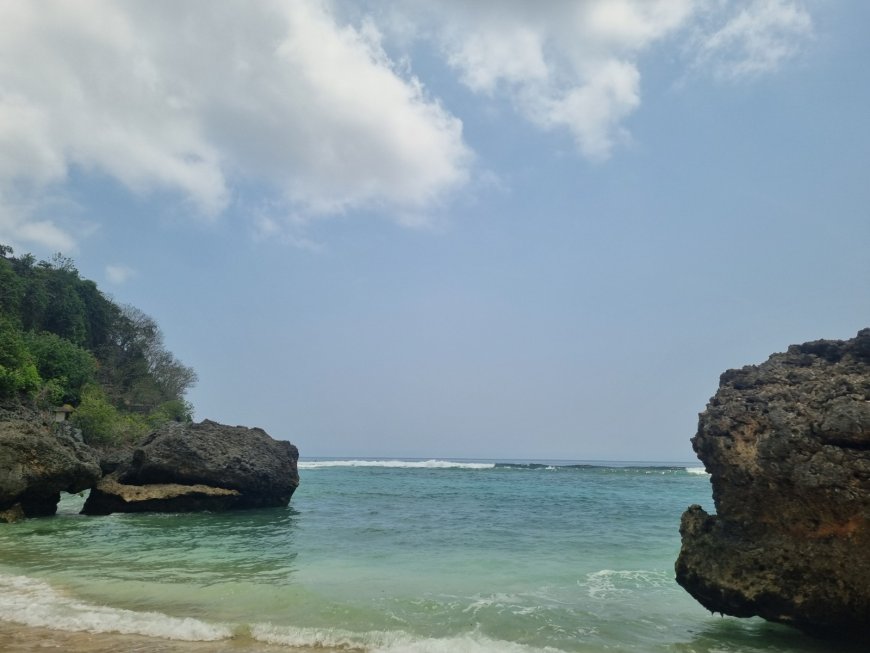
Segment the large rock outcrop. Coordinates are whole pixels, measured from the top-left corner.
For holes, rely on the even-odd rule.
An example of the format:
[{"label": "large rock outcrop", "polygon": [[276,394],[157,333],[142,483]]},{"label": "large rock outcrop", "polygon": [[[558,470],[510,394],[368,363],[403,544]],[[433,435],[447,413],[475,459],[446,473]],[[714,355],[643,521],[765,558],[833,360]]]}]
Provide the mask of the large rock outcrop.
[{"label": "large rock outcrop", "polygon": [[693,446],[710,475],[717,514],[712,516],[696,505],[684,512],[681,525],[682,547],[676,566],[677,581],[709,610],[741,617],[758,615],[768,620],[788,624],[814,634],[870,640],[870,328],[848,341],[821,340],[793,346],[759,365],[723,373],[718,391],[701,415]]},{"label": "large rock outcrop", "polygon": [[67,423],[53,423],[33,413],[22,414],[22,409],[14,413],[4,410],[0,424],[0,521],[13,521],[18,518],[51,515],[55,514],[61,491],[80,492],[93,486],[102,475],[96,454],[82,442],[77,432]]},{"label": "large rock outcrop", "polygon": [[170,423],[153,433],[121,459],[102,461],[107,474],[91,492],[82,512],[86,514],[105,514],[117,512],[220,510],[287,505],[299,482],[297,469],[298,451],[290,442],[274,440],[263,429],[226,426],[208,420],[192,424]]}]

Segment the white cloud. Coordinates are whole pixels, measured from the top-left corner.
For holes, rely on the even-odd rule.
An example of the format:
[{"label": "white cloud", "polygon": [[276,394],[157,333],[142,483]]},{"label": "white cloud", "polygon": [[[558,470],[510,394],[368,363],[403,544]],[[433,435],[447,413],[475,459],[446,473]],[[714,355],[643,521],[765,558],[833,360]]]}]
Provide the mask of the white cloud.
[{"label": "white cloud", "polygon": [[34,199],[47,188],[64,188],[72,167],[113,177],[135,192],[170,191],[189,201],[199,215],[217,216],[229,205],[237,184],[251,180],[281,195],[289,208],[304,215],[326,215],[359,208],[374,208],[402,222],[407,214],[423,215],[467,180],[471,154],[462,139],[462,123],[428,95],[416,79],[398,74],[380,45],[380,35],[370,22],[340,26],[327,4],[313,0],[290,2],[114,2],[106,0],[58,1],[42,3],[0,2],[0,237],[69,244],[69,234],[45,221],[39,229],[32,217],[3,200],[14,193]]},{"label": "white cloud", "polygon": [[76,252],[76,242],[69,229],[60,226],[53,220],[40,215],[39,205],[48,203],[38,198],[23,198],[21,193],[11,192],[10,184],[6,184],[0,178],[0,243],[9,245],[17,250],[26,249],[25,243],[34,243],[52,251],[71,253]]},{"label": "white cloud", "polygon": [[449,63],[460,70],[465,84],[475,91],[492,93],[499,83],[513,84],[534,81],[545,82],[549,74],[548,66],[544,59],[542,34],[526,25],[515,24],[505,26],[499,29],[479,30],[451,37],[452,43],[447,46]]},{"label": "white cloud", "polygon": [[[568,130],[582,154],[591,159],[606,159],[617,144],[627,139],[623,121],[641,105],[641,60],[655,48],[666,47],[669,41],[689,42],[690,58],[699,69],[739,76],[772,72],[796,51],[811,32],[810,15],[795,2],[784,0],[563,0],[535,3],[519,0],[442,0],[436,4],[419,0],[405,0],[386,24],[395,26],[399,43],[426,37],[437,43],[469,89],[477,93],[508,98],[526,119],[546,130]],[[410,16],[430,27],[409,30]]]},{"label": "white cloud", "polygon": [[691,0],[589,0],[582,2],[531,3],[518,0],[422,3],[417,0],[407,0],[404,7],[414,13],[428,13],[434,26],[428,35],[439,44],[447,59],[471,91],[508,97],[524,117],[545,130],[567,129],[584,155],[595,160],[606,158],[623,135],[621,123],[640,104],[640,77],[637,58],[648,48],[679,30],[693,14],[696,3]]},{"label": "white cloud", "polygon": [[795,3],[787,0],[753,0],[734,15],[721,27],[699,37],[697,43],[699,64],[712,69],[717,76],[730,79],[753,77],[777,70],[784,62],[797,54],[805,40],[813,34],[813,25],[811,17],[807,11]]},{"label": "white cloud", "polygon": [[639,83],[640,75],[636,67],[628,62],[613,59],[608,61],[603,61],[588,76],[584,83],[562,93],[560,97],[543,97],[533,96],[526,101],[527,106],[534,110],[532,117],[534,121],[546,127],[566,126],[573,134],[582,152],[590,158],[605,158],[609,155],[615,140],[621,133],[620,124],[640,103]]},{"label": "white cloud", "polygon": [[[429,225],[440,204],[469,182],[473,155],[463,139],[462,123],[411,74],[413,45],[433,46],[470,90],[507,103],[539,129],[567,132],[585,157],[605,160],[628,136],[624,121],[642,104],[641,63],[656,47],[687,51],[694,68],[736,80],[774,71],[795,54],[812,31],[812,19],[797,0],[554,0],[540,4],[521,0],[408,0],[390,5],[321,0],[208,1],[48,0],[40,3],[0,0],[0,241],[28,241],[67,251],[75,246],[74,230],[58,213],[47,211],[40,197],[63,194],[73,169],[113,178],[135,193],[167,192],[189,203],[192,213],[215,218],[253,187],[279,205],[270,215],[293,216],[292,223],[359,210],[375,212],[408,226]],[[387,40],[404,52],[394,60],[384,51]],[[262,235],[273,227],[265,221],[251,229]]]},{"label": "white cloud", "polygon": [[107,265],[105,271],[107,280],[113,284],[119,285],[124,283],[136,275],[136,272],[132,269],[126,266],[120,265]]}]

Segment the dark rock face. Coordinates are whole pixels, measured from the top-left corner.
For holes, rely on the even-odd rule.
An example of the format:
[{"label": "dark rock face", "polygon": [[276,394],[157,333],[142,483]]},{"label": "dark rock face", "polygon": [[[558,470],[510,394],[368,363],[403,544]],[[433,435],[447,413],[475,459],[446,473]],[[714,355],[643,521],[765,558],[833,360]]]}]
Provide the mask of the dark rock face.
[{"label": "dark rock face", "polygon": [[725,372],[720,379],[720,388],[701,415],[692,446],[710,473],[717,515],[712,516],[696,505],[685,511],[681,522],[682,548],[676,564],[677,581],[709,610],[741,617],[757,615],[772,621],[788,624],[814,634],[870,640],[870,329],[865,329],[849,341],[817,341],[794,346],[759,365]]},{"label": "dark rock face", "polygon": [[91,493],[83,509],[85,514],[106,514],[113,512],[219,510],[287,505],[299,482],[297,469],[298,451],[290,442],[273,440],[263,429],[227,426],[207,420],[194,424],[170,423],[152,434],[131,452],[125,461],[103,460],[104,469],[111,472]]},{"label": "dark rock face", "polygon": [[55,514],[61,491],[79,492],[93,486],[102,475],[95,453],[82,442],[76,431],[68,423],[56,424],[41,420],[34,415],[10,417],[3,415],[8,418],[0,421],[0,521],[13,521],[18,518],[51,515]]}]

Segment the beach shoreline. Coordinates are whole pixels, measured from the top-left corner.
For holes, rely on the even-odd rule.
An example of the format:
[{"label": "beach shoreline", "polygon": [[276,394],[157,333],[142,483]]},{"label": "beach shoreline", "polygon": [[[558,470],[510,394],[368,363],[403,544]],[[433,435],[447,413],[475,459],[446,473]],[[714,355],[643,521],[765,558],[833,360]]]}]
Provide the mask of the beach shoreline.
[{"label": "beach shoreline", "polygon": [[[56,650],[66,653],[116,653],[120,651],[127,653],[275,653],[279,651],[287,652],[287,647],[271,645],[244,636],[215,641],[185,641],[110,632],[93,633],[85,631],[67,631],[31,626],[0,620],[0,649],[6,653],[32,653]],[[325,653],[337,649],[292,647],[293,653]]]}]

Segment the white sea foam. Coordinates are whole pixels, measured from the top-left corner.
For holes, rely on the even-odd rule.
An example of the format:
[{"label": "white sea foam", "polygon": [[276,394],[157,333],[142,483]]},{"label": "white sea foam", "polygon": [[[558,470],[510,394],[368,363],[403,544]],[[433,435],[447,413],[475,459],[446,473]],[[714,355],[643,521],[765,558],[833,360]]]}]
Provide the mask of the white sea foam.
[{"label": "white sea foam", "polygon": [[585,584],[589,596],[594,599],[605,599],[623,595],[629,595],[635,593],[639,590],[646,592],[670,588],[673,584],[672,573],[656,570],[618,570],[604,569],[587,574]]},{"label": "white sea foam", "polygon": [[299,461],[298,469],[315,469],[333,467],[372,467],[395,468],[416,468],[439,469],[450,468],[473,469],[491,469],[495,467],[495,463],[484,463],[462,462],[435,459],[422,461],[394,460],[375,460],[352,459],[344,460]]},{"label": "white sea foam", "polygon": [[[217,641],[231,638],[235,632],[229,625],[207,623],[196,619],[172,617],[158,612],[141,612],[98,605],[73,598],[40,580],[27,577],[0,574],[0,619],[29,626],[72,632],[113,633],[154,637],[171,640],[192,641]],[[459,651],[470,653],[563,653],[550,647],[539,648],[488,638],[476,633],[446,638],[420,638],[399,630],[358,632],[329,628],[303,628],[265,624],[255,624],[250,627],[250,636],[260,642],[294,648],[318,648],[377,653],[452,653]]]},{"label": "white sea foam", "polygon": [[23,576],[0,575],[0,619],[30,626],[77,632],[132,634],[187,641],[214,641],[232,637],[232,631],[228,626],[208,623],[190,618],[177,618],[156,612],[140,612],[98,605],[77,600],[64,594],[43,581]]},{"label": "white sea foam", "polygon": [[701,475],[709,475],[704,467],[685,467],[685,471],[690,474]]},{"label": "white sea foam", "polygon": [[371,653],[455,653],[459,651],[466,653],[564,653],[558,649],[550,647],[534,647],[507,641],[493,639],[473,634],[464,636],[445,638],[434,638],[420,639],[387,647],[372,649]]},{"label": "white sea foam", "polygon": [[329,628],[306,628],[265,624],[255,624],[250,627],[251,637],[258,641],[270,644],[297,647],[336,649],[365,650],[392,646],[399,643],[410,642],[413,638],[400,631],[380,631],[358,632]]},{"label": "white sea foam", "polygon": [[337,629],[296,628],[269,624],[258,624],[251,627],[251,635],[254,639],[269,644],[303,648],[333,648],[343,650],[358,650],[370,653],[454,653],[459,650],[468,653],[563,653],[551,647],[539,648],[488,638],[476,633],[446,638],[419,638],[402,631],[382,631],[354,632]]}]

